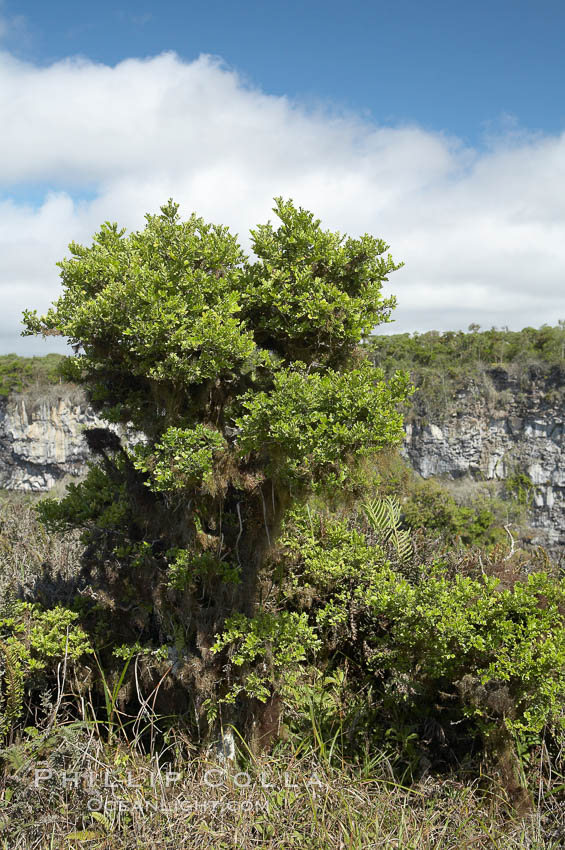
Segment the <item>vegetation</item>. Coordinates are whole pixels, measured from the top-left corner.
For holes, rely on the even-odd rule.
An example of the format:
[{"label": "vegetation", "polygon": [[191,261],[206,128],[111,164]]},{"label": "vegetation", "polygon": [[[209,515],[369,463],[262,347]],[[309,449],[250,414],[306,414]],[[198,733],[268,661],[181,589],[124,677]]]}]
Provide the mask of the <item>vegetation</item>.
[{"label": "vegetation", "polygon": [[482,332],[477,324],[470,325],[468,333],[430,331],[423,333],[371,336],[365,345],[371,359],[387,375],[399,369],[408,371],[417,388],[413,401],[412,411],[420,416],[433,415],[435,419],[444,418],[457,407],[459,397],[465,404],[470,394],[482,400],[504,403],[507,384],[506,372],[516,392],[525,398],[535,382],[541,380],[544,384],[544,393],[548,402],[561,403],[565,369],[565,320],[554,327],[545,325],[538,329],[529,327],[517,332],[494,328]]},{"label": "vegetation", "polygon": [[[374,742],[382,735],[381,747],[392,730],[409,730],[409,738],[434,766],[459,760],[496,740],[535,735],[543,729],[561,727],[565,689],[565,582],[545,572],[536,572],[504,589],[499,569],[509,562],[507,554],[494,550],[485,570],[486,556],[456,563],[438,547],[427,564],[415,561],[405,538],[399,538],[395,512],[379,511],[377,502],[365,507],[372,537],[362,533],[362,522],[354,524],[324,513],[300,510],[291,515],[292,526],[281,535],[284,562],[292,566],[282,592],[307,611],[321,641],[317,664],[328,670],[337,670],[347,658],[347,683],[343,680],[345,690],[353,689],[343,703],[357,722],[356,748],[363,730]],[[415,764],[406,766],[411,774]]]},{"label": "vegetation", "polygon": [[[26,332],[66,335],[76,354],[61,362],[60,375],[81,385],[102,417],[138,435],[126,447],[111,429],[95,428],[85,432],[95,459],[84,481],[70,485],[64,498],[31,502],[15,498],[0,501],[0,562],[3,572],[0,624],[0,717],[4,771],[0,816],[10,847],[60,846],[135,847],[366,847],[372,843],[405,848],[484,846],[554,848],[563,836],[565,713],[565,581],[545,553],[521,551],[504,525],[512,509],[519,515],[531,497],[531,483],[518,468],[509,482],[506,503],[487,500],[461,506],[436,483],[416,482],[396,453],[416,357],[394,355],[395,338],[366,339],[376,323],[388,320],[394,301],[381,298],[381,283],[397,268],[380,239],[349,239],[324,230],[311,214],[279,199],[274,209],[280,224],[259,226],[251,235],[256,261],[245,258],[233,235],[194,216],[182,223],[172,201],[133,235],[105,223],[90,247],[71,245],[71,258],[60,263],[64,293],[45,316],[26,313]],[[83,773],[102,768],[116,779],[93,794]],[[472,351],[477,329],[465,343],[453,334],[457,351]],[[204,779],[210,768],[223,778],[213,791]],[[39,764],[45,773],[30,795],[30,777]],[[77,782],[60,782],[60,770],[79,773]],[[448,339],[437,342],[440,361]]]},{"label": "vegetation", "polygon": [[376,362],[387,372],[396,369],[418,370],[432,366],[448,375],[467,367],[480,365],[490,367],[518,364],[525,365],[542,363],[546,366],[562,366],[565,362],[565,321],[560,321],[556,327],[545,325],[538,329],[529,327],[517,332],[495,328],[481,331],[477,324],[470,325],[469,332],[457,331],[430,331],[422,333],[371,336],[367,344]]},{"label": "vegetation", "polygon": [[[501,487],[495,482],[484,481],[466,482],[464,487],[455,489],[452,482],[442,481],[434,478],[421,479],[395,449],[382,452],[375,465],[377,475],[375,485],[380,496],[396,498],[400,503],[402,525],[430,537],[441,538],[447,549],[463,545],[467,547],[480,547],[487,551],[509,541],[508,526],[518,538],[527,537],[527,509],[533,497],[534,486],[526,474],[516,468]],[[450,484],[454,488],[455,494],[448,488]]]},{"label": "vegetation", "polygon": [[[39,508],[50,530],[81,529],[90,557],[113,571],[112,597],[123,603],[132,598],[143,600],[144,620],[123,624],[123,642],[174,643],[185,659],[183,688],[189,686],[198,736],[210,734],[218,721],[240,723],[243,730],[255,723],[263,705],[271,712],[279,679],[316,646],[311,626],[293,612],[265,609],[263,565],[288,504],[303,501],[309,492],[353,494],[362,490],[370,462],[383,447],[400,442],[403,421],[397,408],[411,393],[407,376],[397,372],[387,383],[359,349],[359,342],[379,322],[387,320],[394,301],[381,298],[382,283],[396,267],[385,243],[366,235],[356,240],[323,230],[312,214],[278,198],[274,211],[281,222],[276,229],[269,223],[251,232],[256,261],[251,263],[226,228],[206,224],[195,216],[181,223],[176,205],[170,201],[157,216],[146,216],[146,229],[128,236],[115,225],[105,224],[89,248],[71,244],[72,258],[60,263],[63,294],[44,317],[26,313],[27,333],[65,334],[78,353],[63,362],[64,375],[85,387],[96,410],[109,421],[132,427],[145,436],[132,450],[126,450],[110,430],[92,429],[86,439],[101,461],[59,502],[47,499]],[[271,665],[264,669],[266,645],[270,646]]]},{"label": "vegetation", "polygon": [[0,395],[5,397],[12,393],[36,386],[42,386],[46,384],[57,383],[60,379],[58,368],[64,358],[59,354],[52,353],[41,357],[22,357],[15,354],[0,355]]},{"label": "vegetation", "polygon": [[[507,583],[507,552],[482,553],[450,546],[434,574],[421,575],[421,561],[437,562],[439,549],[411,534],[409,557],[394,539],[395,513],[379,510],[380,522],[360,508],[356,519],[325,515],[319,504],[289,515],[271,558],[285,563],[282,591],[287,608],[309,612],[323,643],[315,663],[293,662],[302,674],[286,689],[281,737],[269,753],[253,754],[239,738],[236,762],[218,761],[211,750],[199,751],[180,714],[171,719],[156,711],[155,681],[146,675],[151,665],[163,663],[140,646],[116,647],[120,662],[115,672],[98,665],[111,632],[98,636],[95,659],[81,632],[75,647],[86,652],[74,661],[61,652],[68,624],[75,629],[76,618],[62,617],[54,600],[75,587],[79,602],[88,586],[80,581],[80,551],[74,539],[41,533],[31,500],[14,497],[0,503],[4,569],[12,569],[12,588],[30,597],[43,596],[44,608],[16,600],[4,602],[3,634],[28,643],[31,632],[19,630],[26,617],[45,624],[39,646],[41,666],[25,666],[18,712],[14,712],[1,754],[4,770],[0,788],[0,824],[5,848],[96,846],[128,850],[143,846],[165,847],[365,848],[371,840],[406,848],[458,848],[471,841],[475,847],[551,849],[561,846],[565,777],[559,726],[534,733],[559,692],[563,664],[550,651],[561,642],[564,629],[554,606],[562,584],[537,572],[531,581],[515,583],[522,567],[514,560],[514,584]],[[493,739],[484,753],[480,735],[494,729],[502,716],[508,719],[515,744]],[[137,681],[141,700],[133,713],[127,693],[130,680]],[[350,623],[338,615],[344,599],[349,601]],[[502,577],[513,592],[496,592],[496,577]],[[483,674],[494,663],[502,681]],[[3,660],[3,693],[10,682]],[[22,559],[27,565],[24,576],[15,568]],[[387,573],[387,583],[370,579]],[[27,546],[34,538],[38,541],[32,554]],[[170,660],[159,675],[170,674]],[[525,719],[530,731],[516,728]]]},{"label": "vegetation", "polygon": [[[446,780],[440,783],[430,777],[408,788],[393,780],[387,757],[377,753],[360,769],[330,763],[327,751],[297,746],[297,741],[278,746],[273,752],[252,758],[246,753],[236,767],[218,765],[199,757],[171,760],[165,768],[122,747],[109,747],[78,724],[51,734],[48,748],[45,735],[39,735],[24,748],[13,746],[4,755],[12,764],[26,763],[41,753],[42,777],[54,772],[27,795],[24,770],[4,788],[6,803],[0,806],[1,850],[55,847],[136,850],[143,847],[191,850],[248,850],[259,847],[268,850],[340,850],[363,850],[374,845],[412,850],[454,850],[468,846],[489,850],[559,850],[564,819],[560,807],[547,790],[542,770],[537,770],[541,788],[539,814],[513,818],[501,788],[493,783],[487,792],[477,784]],[[56,766],[65,763],[68,769],[66,786]],[[74,772],[87,777],[73,785]]]},{"label": "vegetation", "polygon": [[[43,777],[52,769],[53,777],[26,794],[25,771],[8,783],[4,792],[8,802],[0,806],[1,850],[55,847],[127,850],[149,847],[159,850],[248,850],[259,847],[268,850],[362,850],[375,845],[413,850],[457,850],[467,846],[487,850],[557,850],[562,844],[563,817],[560,805],[547,790],[542,770],[537,770],[541,788],[539,814],[513,818],[501,788],[492,782],[488,792],[475,784],[448,780],[439,783],[429,776],[408,789],[392,779],[388,758],[378,753],[360,769],[329,763],[327,752],[297,746],[296,742],[279,745],[275,751],[252,758],[246,753],[237,767],[213,765],[201,757],[172,760],[164,768],[123,748],[109,748],[86,727],[75,726],[50,735],[51,745],[46,749],[46,736],[38,735],[26,749],[11,747],[4,756],[14,764],[27,763],[33,755],[42,754]],[[68,770],[66,787],[55,766],[66,763]],[[87,777],[73,784],[74,771]],[[556,784],[564,776],[555,774]]]}]

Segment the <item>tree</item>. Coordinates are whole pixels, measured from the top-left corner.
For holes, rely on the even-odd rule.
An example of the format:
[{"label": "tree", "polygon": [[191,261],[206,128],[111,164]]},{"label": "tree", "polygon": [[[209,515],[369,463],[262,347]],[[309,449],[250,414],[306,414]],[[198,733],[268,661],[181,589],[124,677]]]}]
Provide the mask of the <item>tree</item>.
[{"label": "tree", "polygon": [[[145,229],[128,235],[114,224],[105,223],[89,247],[71,243],[71,257],[60,263],[63,293],[46,314],[24,313],[25,333],[61,334],[68,338],[75,355],[64,361],[64,376],[84,386],[92,404],[105,420],[137,432],[137,445],[122,444],[111,431],[96,428],[86,436],[98,459],[83,482],[71,485],[62,501],[46,500],[40,510],[48,527],[83,529],[89,564],[104,570],[115,597],[133,606],[136,614],[111,625],[129,638],[155,645],[175,643],[182,661],[179,677],[193,697],[196,712],[222,701],[240,712],[272,698],[281,666],[299,661],[313,641],[307,620],[291,613],[267,614],[263,606],[265,558],[288,504],[302,500],[314,489],[333,496],[363,486],[363,464],[381,449],[402,439],[402,420],[397,408],[410,392],[408,377],[398,372],[387,384],[358,346],[377,324],[388,320],[395,299],[382,297],[382,284],[396,268],[385,243],[366,234],[357,240],[324,230],[311,213],[278,198],[274,210],[281,224],[266,223],[251,232],[255,261],[247,258],[226,227],[207,224],[195,215],[181,222],[177,205],[170,200],[159,215],[147,215]],[[246,651],[234,663],[233,646],[236,636]],[[260,660],[262,675],[251,669]]]}]

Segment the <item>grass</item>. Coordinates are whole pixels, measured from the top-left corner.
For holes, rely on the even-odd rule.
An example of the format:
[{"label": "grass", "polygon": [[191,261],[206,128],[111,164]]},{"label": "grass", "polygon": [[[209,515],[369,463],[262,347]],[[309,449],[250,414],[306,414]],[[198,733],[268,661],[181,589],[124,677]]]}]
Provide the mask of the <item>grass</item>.
[{"label": "grass", "polygon": [[72,594],[73,577],[78,574],[80,567],[80,558],[83,548],[80,543],[78,534],[48,535],[39,522],[33,509],[38,499],[37,495],[0,490],[0,605],[17,596],[29,598],[49,604],[65,600],[60,598],[62,590],[67,584]]},{"label": "grass", "polygon": [[[91,725],[74,723],[35,739],[31,747],[14,746],[4,751],[5,774],[0,787],[0,824],[2,831],[1,850],[92,847],[122,850],[179,848],[226,850],[260,848],[310,850],[366,850],[371,847],[412,850],[461,850],[465,847],[552,850],[565,845],[565,813],[544,788],[534,810],[521,818],[512,812],[502,788],[485,779],[466,784],[457,780],[427,777],[409,789],[398,785],[386,760],[377,758],[369,772],[326,761],[318,750],[300,748],[288,741],[269,755],[255,757],[241,753],[235,763],[219,761],[210,754],[193,755],[176,739],[151,759],[119,742],[109,748]],[[34,788],[34,771],[37,766],[45,771]]]}]

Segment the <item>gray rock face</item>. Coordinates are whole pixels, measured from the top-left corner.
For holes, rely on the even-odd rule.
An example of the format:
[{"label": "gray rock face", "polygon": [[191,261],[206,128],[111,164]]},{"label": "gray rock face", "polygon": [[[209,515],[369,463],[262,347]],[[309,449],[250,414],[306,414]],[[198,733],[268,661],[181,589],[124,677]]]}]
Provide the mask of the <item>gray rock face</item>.
[{"label": "gray rock face", "polygon": [[0,488],[27,491],[47,491],[66,475],[78,476],[85,473],[89,450],[82,435],[83,428],[104,425],[88,406],[83,394],[76,388],[62,385],[47,388],[36,394],[29,392],[0,400]]},{"label": "gray rock face", "polygon": [[[537,531],[533,542],[553,548],[565,545],[565,371],[541,372],[515,377],[500,368],[487,373],[482,383],[472,381],[453,398],[447,398],[435,412],[422,394],[407,420],[403,453],[415,470],[425,478],[440,476],[447,478],[502,481],[517,471],[526,473],[535,487],[531,516],[532,527]],[[83,394],[76,387],[61,385],[0,400],[0,488],[29,491],[47,491],[66,475],[79,476],[85,473],[88,451],[82,432],[85,427],[105,426],[88,406]]]},{"label": "gray rock face", "polygon": [[535,488],[530,515],[531,526],[537,532],[533,542],[553,549],[565,545],[565,409],[564,405],[565,375],[558,370],[530,375],[525,386],[523,377],[514,377],[500,368],[486,374],[486,383],[479,387],[473,383],[446,407],[445,413],[426,416],[422,409],[407,423],[403,453],[415,470],[425,478],[439,476],[455,479],[467,476],[477,480],[503,480],[518,471],[527,474]]}]

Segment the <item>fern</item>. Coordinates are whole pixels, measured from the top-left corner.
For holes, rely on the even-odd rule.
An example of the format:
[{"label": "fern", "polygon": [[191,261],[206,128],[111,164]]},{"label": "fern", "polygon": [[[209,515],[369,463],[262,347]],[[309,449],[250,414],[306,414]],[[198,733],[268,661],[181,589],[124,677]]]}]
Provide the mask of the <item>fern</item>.
[{"label": "fern", "polygon": [[390,496],[380,499],[369,500],[363,504],[363,509],[368,522],[374,532],[378,535],[382,542],[390,544],[393,548],[399,561],[404,564],[408,562],[413,553],[413,549],[409,533],[401,528],[401,506],[399,501]]}]

